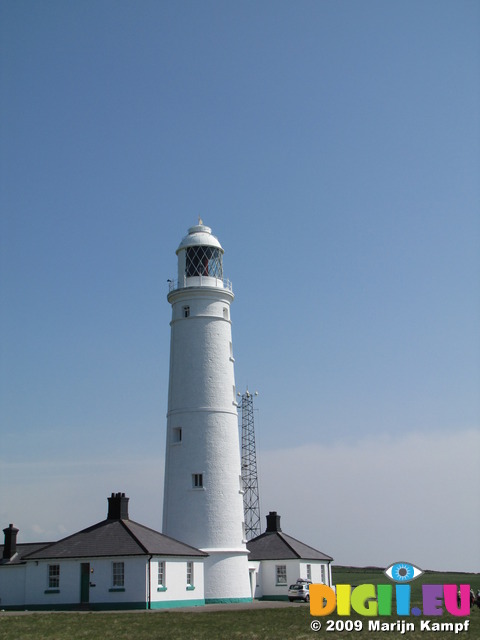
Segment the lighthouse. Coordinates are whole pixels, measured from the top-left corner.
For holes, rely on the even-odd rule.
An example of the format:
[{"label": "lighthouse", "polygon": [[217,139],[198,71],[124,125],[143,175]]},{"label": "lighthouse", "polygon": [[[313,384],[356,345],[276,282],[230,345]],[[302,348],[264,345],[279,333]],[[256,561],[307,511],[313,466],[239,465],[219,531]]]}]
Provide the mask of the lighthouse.
[{"label": "lighthouse", "polygon": [[177,249],[178,265],[178,279],[170,282],[168,300],[172,308],[163,519],[163,533],[207,552],[204,581],[206,603],[251,601],[251,594],[244,523],[239,441],[230,309],[234,297],[231,284],[223,275],[223,248],[210,229],[199,219],[199,224],[190,228]]}]

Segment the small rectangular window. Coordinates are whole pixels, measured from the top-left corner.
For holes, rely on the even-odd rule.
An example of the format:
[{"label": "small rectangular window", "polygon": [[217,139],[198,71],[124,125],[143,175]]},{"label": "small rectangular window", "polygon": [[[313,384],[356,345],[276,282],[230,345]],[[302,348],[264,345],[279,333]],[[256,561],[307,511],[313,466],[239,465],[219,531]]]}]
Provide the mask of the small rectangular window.
[{"label": "small rectangular window", "polygon": [[190,307],[188,306],[184,306],[183,309],[183,317],[186,318],[190,316]]},{"label": "small rectangular window", "polygon": [[325,565],[321,565],[321,582],[324,584],[326,584],[325,575]]},{"label": "small rectangular window", "polygon": [[60,584],[60,565],[56,564],[54,565],[48,565],[48,588],[53,589],[59,588]]},{"label": "small rectangular window", "polygon": [[311,580],[311,564],[307,564],[306,567],[306,576],[308,580]]},{"label": "small rectangular window", "polygon": [[112,587],[125,587],[124,572],[124,562],[112,562]]},{"label": "small rectangular window", "polygon": [[173,441],[174,443],[178,443],[182,442],[182,428],[180,427],[177,427],[173,428]]},{"label": "small rectangular window", "polygon": [[283,586],[287,584],[287,576],[286,565],[276,565],[276,585],[279,586]]},{"label": "small rectangular window", "polygon": [[199,473],[194,473],[196,474],[192,474],[192,486],[195,488],[203,488],[203,474]]},{"label": "small rectangular window", "polygon": [[158,563],[158,587],[166,587],[166,578],[165,567],[165,563],[166,562],[162,561]]},{"label": "small rectangular window", "polygon": [[228,320],[229,319],[228,308],[223,308],[223,316],[225,320]]},{"label": "small rectangular window", "polygon": [[186,577],[187,587],[193,587],[194,585],[194,569],[193,562],[189,561],[188,563],[187,561],[187,566]]}]

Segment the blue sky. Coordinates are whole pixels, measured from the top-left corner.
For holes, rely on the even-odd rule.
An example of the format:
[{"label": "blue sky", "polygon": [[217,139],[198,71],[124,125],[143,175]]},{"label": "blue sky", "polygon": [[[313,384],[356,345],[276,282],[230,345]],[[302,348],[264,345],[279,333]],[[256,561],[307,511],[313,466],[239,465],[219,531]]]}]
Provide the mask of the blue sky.
[{"label": "blue sky", "polygon": [[[480,6],[474,1],[160,2],[30,2],[5,0],[0,4],[1,264],[0,512],[2,527],[14,521],[24,539],[53,539],[103,518],[110,491],[127,491],[134,519],[161,529],[165,413],[167,400],[170,308],[166,299],[167,279],[176,276],[176,246],[200,215],[225,248],[224,269],[237,295],[232,310],[237,389],[259,389],[257,420],[262,514],[278,509],[286,532],[332,555],[339,564],[388,564],[401,558],[427,568],[479,570],[480,338],[479,274],[480,270]],[[438,485],[445,511],[424,511]],[[306,490],[292,488],[290,480],[301,468],[309,478]],[[407,512],[416,526],[394,527],[391,515]],[[369,545],[379,527],[389,529],[382,542]],[[369,494],[370,506],[358,514],[359,497]],[[367,481],[374,468],[379,482]]]}]

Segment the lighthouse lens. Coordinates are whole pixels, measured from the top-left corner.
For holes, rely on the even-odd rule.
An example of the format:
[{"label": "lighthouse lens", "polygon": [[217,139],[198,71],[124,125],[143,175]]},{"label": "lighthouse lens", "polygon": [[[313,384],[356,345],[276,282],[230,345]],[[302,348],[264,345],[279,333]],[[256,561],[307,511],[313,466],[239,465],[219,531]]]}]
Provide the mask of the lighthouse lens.
[{"label": "lighthouse lens", "polygon": [[208,246],[197,246],[187,248],[186,257],[186,277],[205,276],[219,278],[223,278],[222,258],[222,254],[219,248]]}]

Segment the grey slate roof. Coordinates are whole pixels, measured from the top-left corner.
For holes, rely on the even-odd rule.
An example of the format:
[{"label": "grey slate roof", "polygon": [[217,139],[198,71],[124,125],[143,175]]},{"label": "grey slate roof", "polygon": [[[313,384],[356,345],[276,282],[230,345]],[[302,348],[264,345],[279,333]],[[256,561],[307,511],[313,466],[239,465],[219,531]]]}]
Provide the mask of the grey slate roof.
[{"label": "grey slate roof", "polygon": [[247,548],[250,552],[248,558],[250,560],[279,560],[296,559],[315,560],[332,561],[333,558],[311,547],[280,531],[266,532],[247,542]]},{"label": "grey slate roof", "polygon": [[7,564],[10,565],[15,564],[19,564],[23,562],[25,556],[35,552],[53,543],[46,542],[41,543],[22,543],[16,545],[16,553],[12,558],[8,559],[3,559],[3,555],[4,545],[0,545],[0,564],[3,565]]},{"label": "grey slate roof", "polygon": [[59,541],[35,550],[24,556],[25,560],[95,557],[152,555],[191,557],[204,557],[208,554],[128,519],[107,519]]}]

